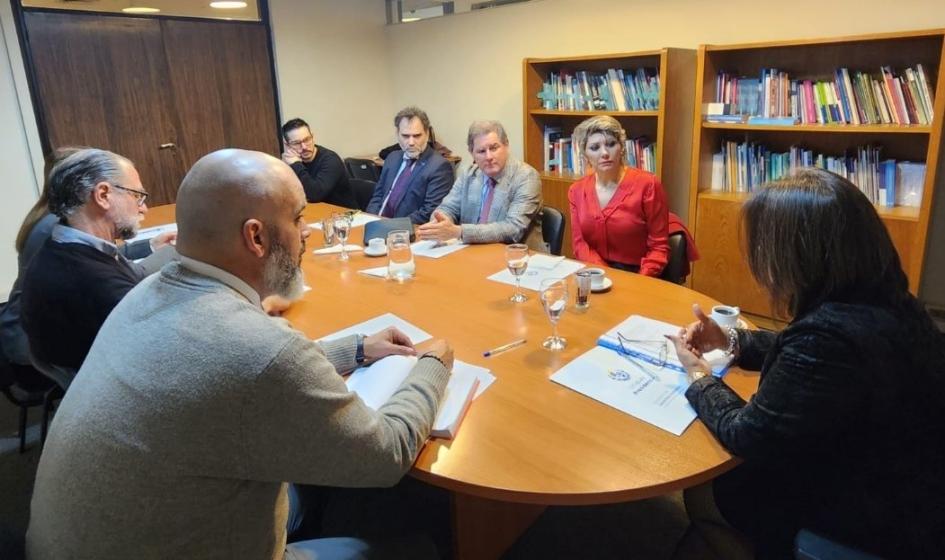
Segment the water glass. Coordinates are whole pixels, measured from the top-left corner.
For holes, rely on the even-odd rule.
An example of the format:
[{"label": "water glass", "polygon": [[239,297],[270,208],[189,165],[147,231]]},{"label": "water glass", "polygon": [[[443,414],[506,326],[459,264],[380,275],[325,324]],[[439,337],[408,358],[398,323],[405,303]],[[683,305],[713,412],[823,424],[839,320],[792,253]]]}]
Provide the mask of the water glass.
[{"label": "water glass", "polygon": [[324,247],[331,247],[334,243],[335,236],[334,229],[334,224],[333,217],[330,216],[325,218],[321,221],[322,231],[324,239]]},{"label": "water glass", "polygon": [[388,255],[389,259],[388,268],[388,277],[398,282],[404,282],[414,277],[415,271],[415,266],[410,243],[410,232],[406,230],[395,230],[388,233],[387,238]]},{"label": "water glass", "polygon": [[589,298],[592,290],[593,276],[594,276],[592,272],[584,270],[580,270],[575,275],[577,287],[575,306],[578,309],[587,309],[589,306]]},{"label": "water glass", "polygon": [[568,291],[566,279],[546,279],[541,282],[539,294],[544,310],[552,325],[552,335],[544,340],[542,347],[554,351],[564,350],[567,344],[567,340],[558,335],[557,325],[567,305]]},{"label": "water glass", "polygon": [[523,244],[511,244],[506,246],[505,253],[506,261],[508,269],[516,281],[516,289],[510,301],[517,303],[525,302],[529,298],[521,291],[520,282],[521,276],[525,274],[528,265],[529,255],[528,245]]},{"label": "water glass", "polygon": [[351,229],[352,217],[349,213],[345,212],[346,213],[337,213],[333,214],[333,224],[334,234],[342,246],[340,260],[345,261],[349,259],[346,248],[346,243]]}]

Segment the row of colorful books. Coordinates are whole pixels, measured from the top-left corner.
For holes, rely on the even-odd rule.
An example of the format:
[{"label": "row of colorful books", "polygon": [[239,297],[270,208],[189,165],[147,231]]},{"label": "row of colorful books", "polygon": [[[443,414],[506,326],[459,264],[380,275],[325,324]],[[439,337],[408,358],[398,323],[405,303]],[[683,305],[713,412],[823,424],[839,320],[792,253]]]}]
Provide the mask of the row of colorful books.
[{"label": "row of colorful books", "polygon": [[641,69],[609,69],[604,73],[594,73],[586,71],[551,73],[538,96],[542,101],[542,108],[552,110],[598,110],[621,111],[657,110],[659,105],[659,72],[655,69],[639,68]]},{"label": "row of colorful books", "polygon": [[923,65],[919,64],[897,76],[889,66],[881,66],[878,78],[861,71],[850,72],[847,68],[836,69],[832,80],[805,80],[791,79],[788,73],[773,68],[763,69],[760,78],[738,77],[723,71],[717,75],[715,102],[706,109],[706,119],[710,121],[728,122],[725,116],[745,116],[784,120],[781,124],[867,124],[928,125],[932,123],[934,100],[928,78]]},{"label": "row of colorful books", "polygon": [[[579,152],[579,147],[573,142],[571,137],[563,137],[560,127],[550,127],[545,127],[544,135],[545,159],[544,172],[582,176],[588,171],[584,159]],[[656,172],[656,143],[644,136],[626,139],[625,148],[625,159],[628,166],[638,168],[652,173]]]},{"label": "row of colorful books", "polygon": [[764,183],[782,178],[802,167],[819,167],[840,175],[851,181],[875,204],[889,207],[896,206],[918,207],[921,203],[925,174],[925,164],[891,159],[882,159],[880,146],[866,146],[856,147],[855,154],[827,155],[793,145],[788,152],[774,152],[762,144],[747,142],[724,141],[719,152],[713,155],[711,190],[725,192],[752,192]]}]

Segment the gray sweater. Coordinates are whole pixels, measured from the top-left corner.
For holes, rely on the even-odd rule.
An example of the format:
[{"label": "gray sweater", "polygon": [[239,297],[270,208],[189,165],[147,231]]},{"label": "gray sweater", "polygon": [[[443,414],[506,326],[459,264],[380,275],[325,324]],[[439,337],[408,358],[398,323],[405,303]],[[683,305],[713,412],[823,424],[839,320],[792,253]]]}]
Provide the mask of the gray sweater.
[{"label": "gray sweater", "polygon": [[449,374],[437,360],[423,358],[390,401],[376,413],[350,392],[337,372],[354,368],[355,337],[319,346],[280,319],[271,319],[230,286],[172,263],[134,288],[110,314],[57,412],[39,464],[26,543],[30,558],[283,558],[287,509],[286,481],[333,486],[363,487],[393,485],[409,469],[428,435]]}]

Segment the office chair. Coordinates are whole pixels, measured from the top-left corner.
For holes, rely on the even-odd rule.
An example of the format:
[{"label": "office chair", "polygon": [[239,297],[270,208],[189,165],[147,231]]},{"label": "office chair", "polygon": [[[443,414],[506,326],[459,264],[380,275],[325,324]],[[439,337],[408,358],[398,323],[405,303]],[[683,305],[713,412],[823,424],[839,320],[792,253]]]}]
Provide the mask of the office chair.
[{"label": "office chair", "polygon": [[51,415],[56,402],[62,398],[68,389],[71,382],[77,374],[77,370],[73,368],[46,363],[32,355],[30,357],[33,367],[46,377],[51,380],[56,384],[53,388],[46,392],[43,403],[44,411],[44,419],[41,434],[41,442],[44,443],[48,432],[48,420]]},{"label": "office chair", "polygon": [[684,232],[680,231],[672,234],[668,236],[669,250],[669,258],[668,262],[659,278],[678,284],[683,284],[686,277],[686,273],[688,254],[686,237]]},{"label": "office chair", "polygon": [[359,209],[363,211],[366,210],[375,190],[376,182],[357,178],[348,179]]},{"label": "office chair", "polygon": [[562,255],[562,245],[564,237],[565,227],[565,216],[558,210],[549,206],[544,206],[542,210],[542,233],[544,241],[548,244],[549,252],[556,256]]},{"label": "office chair", "polygon": [[795,560],[882,560],[878,557],[849,547],[812,532],[806,529],[801,529],[795,539]]},{"label": "office chair", "polygon": [[[62,390],[58,385],[29,387],[22,386],[17,379],[12,366],[5,356],[0,352],[0,390],[8,399],[12,403],[20,409],[18,429],[20,437],[20,453],[24,453],[26,449],[26,423],[28,419],[29,410],[35,406],[43,406],[43,417],[42,432],[44,440],[49,420],[48,410],[45,405],[48,401],[62,396]],[[35,374],[40,377],[40,371]]]},{"label": "office chair", "polygon": [[344,163],[350,178],[366,180],[376,182],[379,178],[380,173],[377,166],[371,159],[345,158]]}]

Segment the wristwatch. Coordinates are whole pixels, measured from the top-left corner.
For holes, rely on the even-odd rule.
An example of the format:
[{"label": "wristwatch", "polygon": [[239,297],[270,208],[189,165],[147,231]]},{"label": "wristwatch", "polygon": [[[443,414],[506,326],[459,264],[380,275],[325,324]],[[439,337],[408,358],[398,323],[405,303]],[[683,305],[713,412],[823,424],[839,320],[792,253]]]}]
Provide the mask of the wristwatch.
[{"label": "wristwatch", "polygon": [[356,337],[357,344],[356,349],[355,360],[358,365],[362,364],[365,360],[364,347],[364,343],[365,335],[361,334],[357,334]]}]

